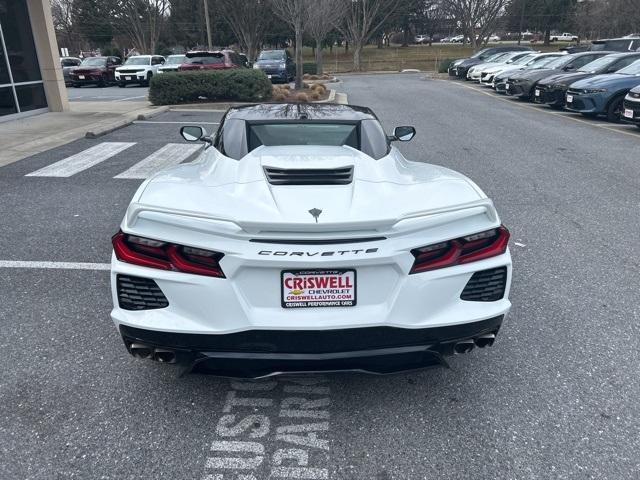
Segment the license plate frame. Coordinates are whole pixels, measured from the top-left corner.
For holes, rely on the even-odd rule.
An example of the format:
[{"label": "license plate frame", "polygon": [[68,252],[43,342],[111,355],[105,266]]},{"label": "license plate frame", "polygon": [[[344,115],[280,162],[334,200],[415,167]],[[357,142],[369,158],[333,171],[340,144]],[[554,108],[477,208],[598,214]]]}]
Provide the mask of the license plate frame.
[{"label": "license plate frame", "polygon": [[85,76],[83,75],[78,75],[78,77],[80,80],[84,80],[85,78]]},{"label": "license plate frame", "polygon": [[132,77],[130,76],[125,76],[125,80],[127,81],[131,81],[132,79]]},{"label": "license plate frame", "polygon": [[632,119],[634,118],[634,111],[631,109],[624,108],[623,115],[621,115],[625,118]]},{"label": "license plate frame", "polygon": [[541,91],[539,89],[535,89],[535,95],[536,97],[540,97],[541,95]]},{"label": "license plate frame", "polygon": [[[328,269],[316,269],[282,270],[280,276],[280,293],[281,307],[285,309],[306,308],[334,308],[355,307],[357,303],[357,271],[353,268]],[[337,276],[343,278],[344,284],[332,288],[328,285],[311,288],[307,286],[302,289],[298,289],[285,286],[285,280],[292,278],[299,278],[303,279],[312,277],[316,278],[327,277],[326,283],[330,283],[330,279]],[[322,289],[323,293],[308,293],[304,295],[305,291],[312,292]],[[293,290],[302,292],[293,296]],[[300,297],[300,301],[292,297],[292,296]],[[340,299],[339,294],[346,297]],[[335,291],[330,294],[326,291]],[[320,298],[322,297],[335,297],[333,298]]]},{"label": "license plate frame", "polygon": [[567,94],[566,97],[566,103],[572,103],[573,101],[573,95],[569,94]]}]

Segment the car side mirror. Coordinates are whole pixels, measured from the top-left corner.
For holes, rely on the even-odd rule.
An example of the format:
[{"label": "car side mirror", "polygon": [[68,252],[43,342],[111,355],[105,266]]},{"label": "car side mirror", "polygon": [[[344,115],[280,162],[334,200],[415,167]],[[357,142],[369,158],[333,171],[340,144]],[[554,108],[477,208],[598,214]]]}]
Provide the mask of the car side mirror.
[{"label": "car side mirror", "polygon": [[416,134],[416,129],[412,126],[398,126],[394,130],[393,136],[389,139],[392,141],[398,141],[407,142],[413,139]]},{"label": "car side mirror", "polygon": [[207,133],[202,127],[198,126],[183,126],[180,130],[180,134],[186,141],[190,142],[194,142],[198,141],[203,140],[207,137]]},{"label": "car side mirror", "polygon": [[576,68],[572,65],[567,65],[569,66],[564,67],[564,71],[571,71],[575,69]]}]

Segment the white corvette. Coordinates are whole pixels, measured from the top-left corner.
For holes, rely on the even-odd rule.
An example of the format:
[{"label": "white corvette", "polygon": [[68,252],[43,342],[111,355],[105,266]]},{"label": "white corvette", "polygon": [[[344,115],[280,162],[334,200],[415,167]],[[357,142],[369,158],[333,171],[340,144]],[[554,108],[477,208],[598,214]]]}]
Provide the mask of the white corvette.
[{"label": "white corvette", "polygon": [[114,307],[111,315],[129,352],[134,356],[183,365],[186,371],[255,378],[282,373],[349,370],[388,373],[443,363],[443,356],[491,345],[510,307],[511,260],[508,248],[509,231],[502,226],[493,204],[476,184],[462,175],[443,167],[406,160],[391,142],[412,140],[414,127],[397,127],[393,136],[387,136],[375,115],[367,108],[342,105],[263,104],[229,109],[212,138],[199,127],[183,127],[182,134],[188,141],[205,141],[206,147],[199,160],[161,172],[144,182],[136,193],[114,238],[111,278]]}]

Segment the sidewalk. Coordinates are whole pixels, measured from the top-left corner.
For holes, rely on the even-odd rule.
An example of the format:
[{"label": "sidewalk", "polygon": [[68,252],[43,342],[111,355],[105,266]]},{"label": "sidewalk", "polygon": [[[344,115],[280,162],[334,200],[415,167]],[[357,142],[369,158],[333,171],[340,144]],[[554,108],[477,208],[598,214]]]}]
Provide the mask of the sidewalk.
[{"label": "sidewalk", "polygon": [[168,110],[168,107],[153,107],[146,101],[139,101],[113,102],[84,101],[80,102],[71,102],[71,111],[59,113],[47,113],[25,118],[0,123],[0,167],[84,137],[94,138],[114,130],[130,123],[135,120],[148,118]]}]

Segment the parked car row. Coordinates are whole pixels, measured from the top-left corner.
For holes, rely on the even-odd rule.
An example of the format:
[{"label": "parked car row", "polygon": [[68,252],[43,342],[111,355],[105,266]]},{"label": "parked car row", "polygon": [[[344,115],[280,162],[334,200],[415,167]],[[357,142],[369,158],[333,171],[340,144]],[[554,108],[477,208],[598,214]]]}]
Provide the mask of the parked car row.
[{"label": "parked car row", "polygon": [[633,123],[640,127],[640,52],[617,52],[597,50],[576,53],[558,52],[544,53],[529,51],[498,51],[494,48],[479,52],[472,58],[455,61],[449,69],[449,76],[477,82],[482,85],[492,88],[498,93],[541,104],[558,109],[562,108],[591,117],[602,115],[610,122],[626,122]]},{"label": "parked car row", "polygon": [[64,57],[60,59],[66,84],[75,87],[80,87],[84,85],[97,85],[102,88],[114,83],[123,88],[130,84],[148,85],[154,75],[175,71],[210,70],[241,68],[248,67],[247,57],[232,50],[221,50],[219,51],[192,51],[182,55],[172,55],[166,58],[159,55],[139,55],[131,56],[122,64],[120,57],[108,56],[87,57],[83,60],[73,57]]}]

